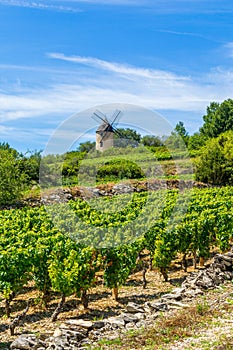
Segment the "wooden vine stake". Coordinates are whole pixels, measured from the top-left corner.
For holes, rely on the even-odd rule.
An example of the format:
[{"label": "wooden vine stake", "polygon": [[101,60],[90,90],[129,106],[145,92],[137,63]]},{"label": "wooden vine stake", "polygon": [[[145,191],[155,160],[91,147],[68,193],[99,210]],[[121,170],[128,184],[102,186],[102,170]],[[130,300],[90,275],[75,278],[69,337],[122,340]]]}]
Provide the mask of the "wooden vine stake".
[{"label": "wooden vine stake", "polygon": [[117,301],[118,297],[118,288],[116,287],[112,289],[112,296],[115,301]]},{"label": "wooden vine stake", "polygon": [[193,268],[196,269],[197,267],[197,257],[196,252],[194,249],[193,256]]},{"label": "wooden vine stake", "polygon": [[199,262],[200,267],[204,267],[204,257],[200,257]]},{"label": "wooden vine stake", "polygon": [[89,299],[88,301],[87,291],[85,290],[83,290],[81,294],[81,301],[85,310],[86,309],[88,308]]},{"label": "wooden vine stake", "polygon": [[142,271],[142,275],[143,289],[145,289],[147,285],[146,275],[147,269],[145,266]]}]

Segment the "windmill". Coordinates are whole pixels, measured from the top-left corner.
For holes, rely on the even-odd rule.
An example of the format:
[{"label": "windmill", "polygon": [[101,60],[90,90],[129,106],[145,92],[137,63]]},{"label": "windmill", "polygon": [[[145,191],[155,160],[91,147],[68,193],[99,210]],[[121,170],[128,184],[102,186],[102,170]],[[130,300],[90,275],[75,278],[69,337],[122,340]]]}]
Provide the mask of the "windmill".
[{"label": "windmill", "polygon": [[96,131],[96,150],[103,151],[109,148],[114,146],[114,134],[118,135],[121,139],[124,136],[117,130],[115,126],[119,120],[120,116],[123,114],[120,110],[116,110],[112,116],[111,120],[109,121],[106,116],[101,111],[97,110],[93,113],[92,117],[94,120],[101,123],[97,130]]}]

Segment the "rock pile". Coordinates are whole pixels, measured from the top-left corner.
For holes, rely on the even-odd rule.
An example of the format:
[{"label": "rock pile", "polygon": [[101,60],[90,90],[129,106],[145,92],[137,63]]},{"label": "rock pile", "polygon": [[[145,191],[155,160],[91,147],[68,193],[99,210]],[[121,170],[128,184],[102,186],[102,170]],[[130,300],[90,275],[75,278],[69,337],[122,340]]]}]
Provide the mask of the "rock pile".
[{"label": "rock pile", "polygon": [[25,205],[36,206],[42,205],[47,205],[61,203],[66,203],[70,200],[78,198],[82,198],[86,200],[92,198],[104,196],[109,196],[125,194],[131,194],[135,192],[150,191],[157,191],[163,189],[181,189],[179,190],[189,189],[195,187],[201,188],[208,187],[208,185],[190,180],[185,181],[183,180],[168,180],[150,179],[141,181],[133,180],[115,184],[104,184],[94,187],[84,187],[80,186],[69,188],[59,188],[52,190],[46,192],[42,194],[41,198],[28,198],[21,202],[16,203],[15,205],[4,209],[9,209],[12,207],[21,207]]},{"label": "rock pile", "polygon": [[73,197],[69,189],[67,189],[59,188],[49,193],[43,195],[41,199],[41,204],[47,205],[51,204],[60,203],[65,203],[72,199],[73,199]]},{"label": "rock pile", "polygon": [[28,349],[47,350],[69,350],[84,349],[88,346],[94,344],[103,338],[112,339],[119,337],[119,334],[123,333],[127,330],[153,326],[155,320],[158,316],[160,312],[165,312],[173,309],[189,307],[188,302],[198,295],[203,294],[205,290],[216,287],[225,281],[233,279],[233,251],[223,254],[219,254],[215,255],[213,263],[205,269],[189,274],[179,288],[174,289],[171,293],[162,295],[161,297],[153,302],[145,302],[143,305],[129,302],[125,309],[117,317],[111,317],[98,321],[87,321],[80,319],[70,319],[61,324],[54,332],[54,334],[46,337],[37,337],[32,334],[23,334],[11,344],[11,349],[17,350],[21,349],[30,350]]}]

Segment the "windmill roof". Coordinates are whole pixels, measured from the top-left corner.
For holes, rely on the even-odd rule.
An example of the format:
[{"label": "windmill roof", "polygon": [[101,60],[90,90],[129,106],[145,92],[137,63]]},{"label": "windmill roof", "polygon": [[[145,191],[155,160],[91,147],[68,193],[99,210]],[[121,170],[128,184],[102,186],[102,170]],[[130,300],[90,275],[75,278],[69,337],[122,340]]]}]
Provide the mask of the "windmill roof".
[{"label": "windmill roof", "polygon": [[113,132],[113,130],[112,126],[108,123],[103,122],[98,128],[96,131],[97,132],[101,132],[106,131]]}]

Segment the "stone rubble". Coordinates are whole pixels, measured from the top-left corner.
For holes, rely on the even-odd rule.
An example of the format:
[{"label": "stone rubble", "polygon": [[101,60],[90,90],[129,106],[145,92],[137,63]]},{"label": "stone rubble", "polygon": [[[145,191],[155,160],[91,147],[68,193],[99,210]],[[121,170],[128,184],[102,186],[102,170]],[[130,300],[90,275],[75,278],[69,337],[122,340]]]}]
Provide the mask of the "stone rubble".
[{"label": "stone rubble", "polygon": [[21,207],[25,205],[35,206],[57,204],[62,203],[66,203],[70,200],[74,200],[77,198],[82,198],[86,200],[93,198],[105,196],[109,196],[127,194],[131,194],[135,192],[150,191],[157,191],[163,189],[178,189],[182,190],[186,189],[190,189],[194,187],[202,188],[210,186],[203,183],[197,182],[190,180],[185,181],[183,180],[164,180],[153,179],[149,180],[145,180],[141,181],[137,180],[132,180],[129,182],[124,182],[118,183],[114,185],[99,186],[93,187],[85,187],[79,186],[68,188],[59,188],[43,193],[40,198],[28,198],[23,201],[16,204],[15,207]]},{"label": "stone rubble", "polygon": [[104,338],[111,340],[130,329],[134,329],[153,326],[156,319],[160,313],[179,308],[187,308],[189,300],[199,295],[203,294],[205,290],[215,287],[223,283],[227,280],[233,280],[233,251],[223,254],[219,254],[215,255],[213,263],[204,269],[189,274],[179,288],[175,288],[171,293],[162,295],[161,297],[153,302],[146,301],[143,305],[129,302],[119,315],[115,317],[111,317],[97,321],[88,321],[80,319],[68,319],[55,330],[53,335],[43,339],[33,334],[23,334],[11,343],[10,349],[15,350],[26,350],[30,349],[43,350],[81,350],[93,346],[100,340]]}]

